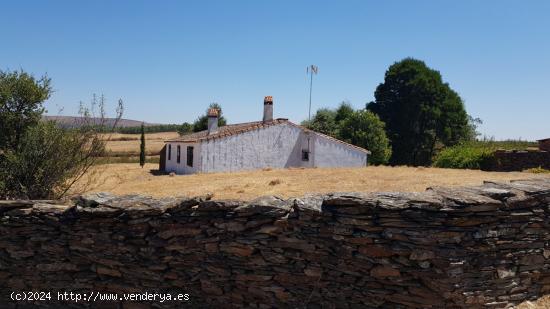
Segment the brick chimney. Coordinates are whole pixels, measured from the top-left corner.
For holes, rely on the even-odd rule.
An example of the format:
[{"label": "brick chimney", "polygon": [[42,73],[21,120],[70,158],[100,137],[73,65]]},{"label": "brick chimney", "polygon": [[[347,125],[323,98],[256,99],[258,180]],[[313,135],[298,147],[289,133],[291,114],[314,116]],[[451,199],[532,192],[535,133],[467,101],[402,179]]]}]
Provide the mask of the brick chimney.
[{"label": "brick chimney", "polygon": [[218,110],[214,108],[210,108],[208,111],[207,115],[208,117],[208,132],[209,136],[211,134],[217,133],[218,129]]},{"label": "brick chimney", "polygon": [[264,104],[263,121],[264,123],[273,121],[273,101],[272,96],[265,96],[264,99]]}]

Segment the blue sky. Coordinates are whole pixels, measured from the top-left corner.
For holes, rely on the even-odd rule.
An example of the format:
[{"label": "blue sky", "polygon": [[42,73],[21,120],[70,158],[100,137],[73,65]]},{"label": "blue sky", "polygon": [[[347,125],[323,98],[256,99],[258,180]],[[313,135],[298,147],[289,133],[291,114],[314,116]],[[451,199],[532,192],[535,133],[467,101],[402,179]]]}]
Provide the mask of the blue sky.
[{"label": "blue sky", "polygon": [[260,120],[264,95],[274,96],[274,115],[298,122],[307,118],[308,82],[305,69],[309,64],[316,64],[320,70],[313,83],[313,108],[334,107],[345,99],[358,108],[370,101],[388,66],[404,57],[416,57],[441,72],[444,78],[464,99],[468,113],[483,120],[482,133],[499,139],[510,138],[536,139],[550,137],[550,1],[276,1],[0,1],[0,69],[22,69],[38,76],[46,73],[52,78],[55,92],[45,107],[54,115],[62,106],[64,115],[75,115],[79,101],[89,101],[93,93],[106,94],[111,112],[118,97],[125,101],[125,118],[161,123],[180,123],[194,120],[212,102],[220,102],[230,123]]}]

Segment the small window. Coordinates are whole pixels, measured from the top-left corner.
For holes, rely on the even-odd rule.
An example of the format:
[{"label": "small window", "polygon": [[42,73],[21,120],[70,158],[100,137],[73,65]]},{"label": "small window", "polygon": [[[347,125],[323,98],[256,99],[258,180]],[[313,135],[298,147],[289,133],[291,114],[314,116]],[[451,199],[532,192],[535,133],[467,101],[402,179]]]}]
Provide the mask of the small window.
[{"label": "small window", "polygon": [[171,160],[171,144],[169,144],[168,147],[168,160]]},{"label": "small window", "polygon": [[187,165],[191,167],[193,166],[193,153],[194,147],[192,146],[188,146],[187,149]]},{"label": "small window", "polygon": [[177,147],[177,163],[179,164],[181,160],[181,148],[179,144]]},{"label": "small window", "polygon": [[302,161],[309,161],[309,151],[305,150],[302,150]]}]

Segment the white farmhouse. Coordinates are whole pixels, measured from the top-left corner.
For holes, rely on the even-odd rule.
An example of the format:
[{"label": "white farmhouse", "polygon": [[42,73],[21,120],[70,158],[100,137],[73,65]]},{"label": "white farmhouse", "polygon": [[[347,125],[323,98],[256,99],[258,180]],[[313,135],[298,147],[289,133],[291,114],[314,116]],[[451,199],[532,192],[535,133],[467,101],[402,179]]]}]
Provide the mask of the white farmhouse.
[{"label": "white farmhouse", "polygon": [[264,98],[264,112],[262,121],[234,124],[218,127],[218,112],[215,108],[208,111],[208,129],[203,131],[182,136],[178,138],[165,141],[165,145],[161,153],[161,160],[160,167],[161,171],[183,174],[221,172],[230,172],[268,168],[311,167],[359,167],[367,165],[367,156],[370,152],[364,149],[317,132],[313,131],[282,118],[273,119],[273,101],[271,95]]}]

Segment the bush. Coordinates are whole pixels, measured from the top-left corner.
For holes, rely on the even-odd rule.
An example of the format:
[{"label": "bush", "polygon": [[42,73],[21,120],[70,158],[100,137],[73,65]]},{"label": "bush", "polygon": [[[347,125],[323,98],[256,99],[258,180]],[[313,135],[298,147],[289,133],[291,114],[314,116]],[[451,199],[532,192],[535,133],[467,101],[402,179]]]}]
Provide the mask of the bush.
[{"label": "bush", "polygon": [[448,168],[475,169],[488,169],[494,159],[493,153],[497,150],[524,150],[537,146],[537,142],[532,142],[521,140],[510,140],[496,141],[492,139],[483,138],[485,139],[474,141],[464,142],[456,146],[445,148],[438,153],[434,159],[433,166],[437,167]]},{"label": "bush", "polygon": [[436,157],[433,165],[437,167],[444,168],[471,169],[482,169],[488,166],[493,158],[494,149],[490,147],[479,146],[474,143],[464,143],[456,146],[446,148],[441,151]]},{"label": "bush", "polygon": [[94,163],[95,157],[104,153],[104,142],[92,133],[79,130],[65,130],[60,128],[53,122],[42,122],[27,130],[19,143],[17,151],[6,151],[0,163],[0,173],[5,182],[0,195],[10,198],[19,198],[38,199],[55,198],[63,196],[68,190]]},{"label": "bush", "polygon": [[[105,153],[105,140],[100,132],[114,129],[122,114],[122,100],[118,101],[117,114],[113,126],[109,128],[105,125],[106,121],[104,109],[105,100],[103,96],[98,100],[94,94],[91,104],[91,110],[81,104],[79,121],[81,125],[74,128],[63,128],[52,121],[37,121],[26,126],[24,131],[19,131],[11,130],[1,131],[0,135],[4,135],[2,140],[11,140],[16,142],[0,144],[0,178],[2,182],[0,186],[0,199],[54,199],[64,197],[71,188],[71,193],[79,193],[87,190],[87,183],[84,182],[75,189],[76,182],[86,174],[88,180],[93,181],[94,177],[90,173],[90,169]],[[22,106],[26,106],[41,115],[43,109],[32,102],[20,92],[15,92],[18,101]],[[0,80],[0,86],[5,93],[13,92],[12,87]],[[2,106],[9,105],[10,100],[4,100],[6,96],[0,96],[0,102]],[[0,109],[0,118],[5,118],[8,113]],[[95,107],[99,109],[99,117],[95,117],[94,112]],[[5,138],[10,133],[18,138]],[[17,127],[19,122],[14,121],[12,125]]]}]

